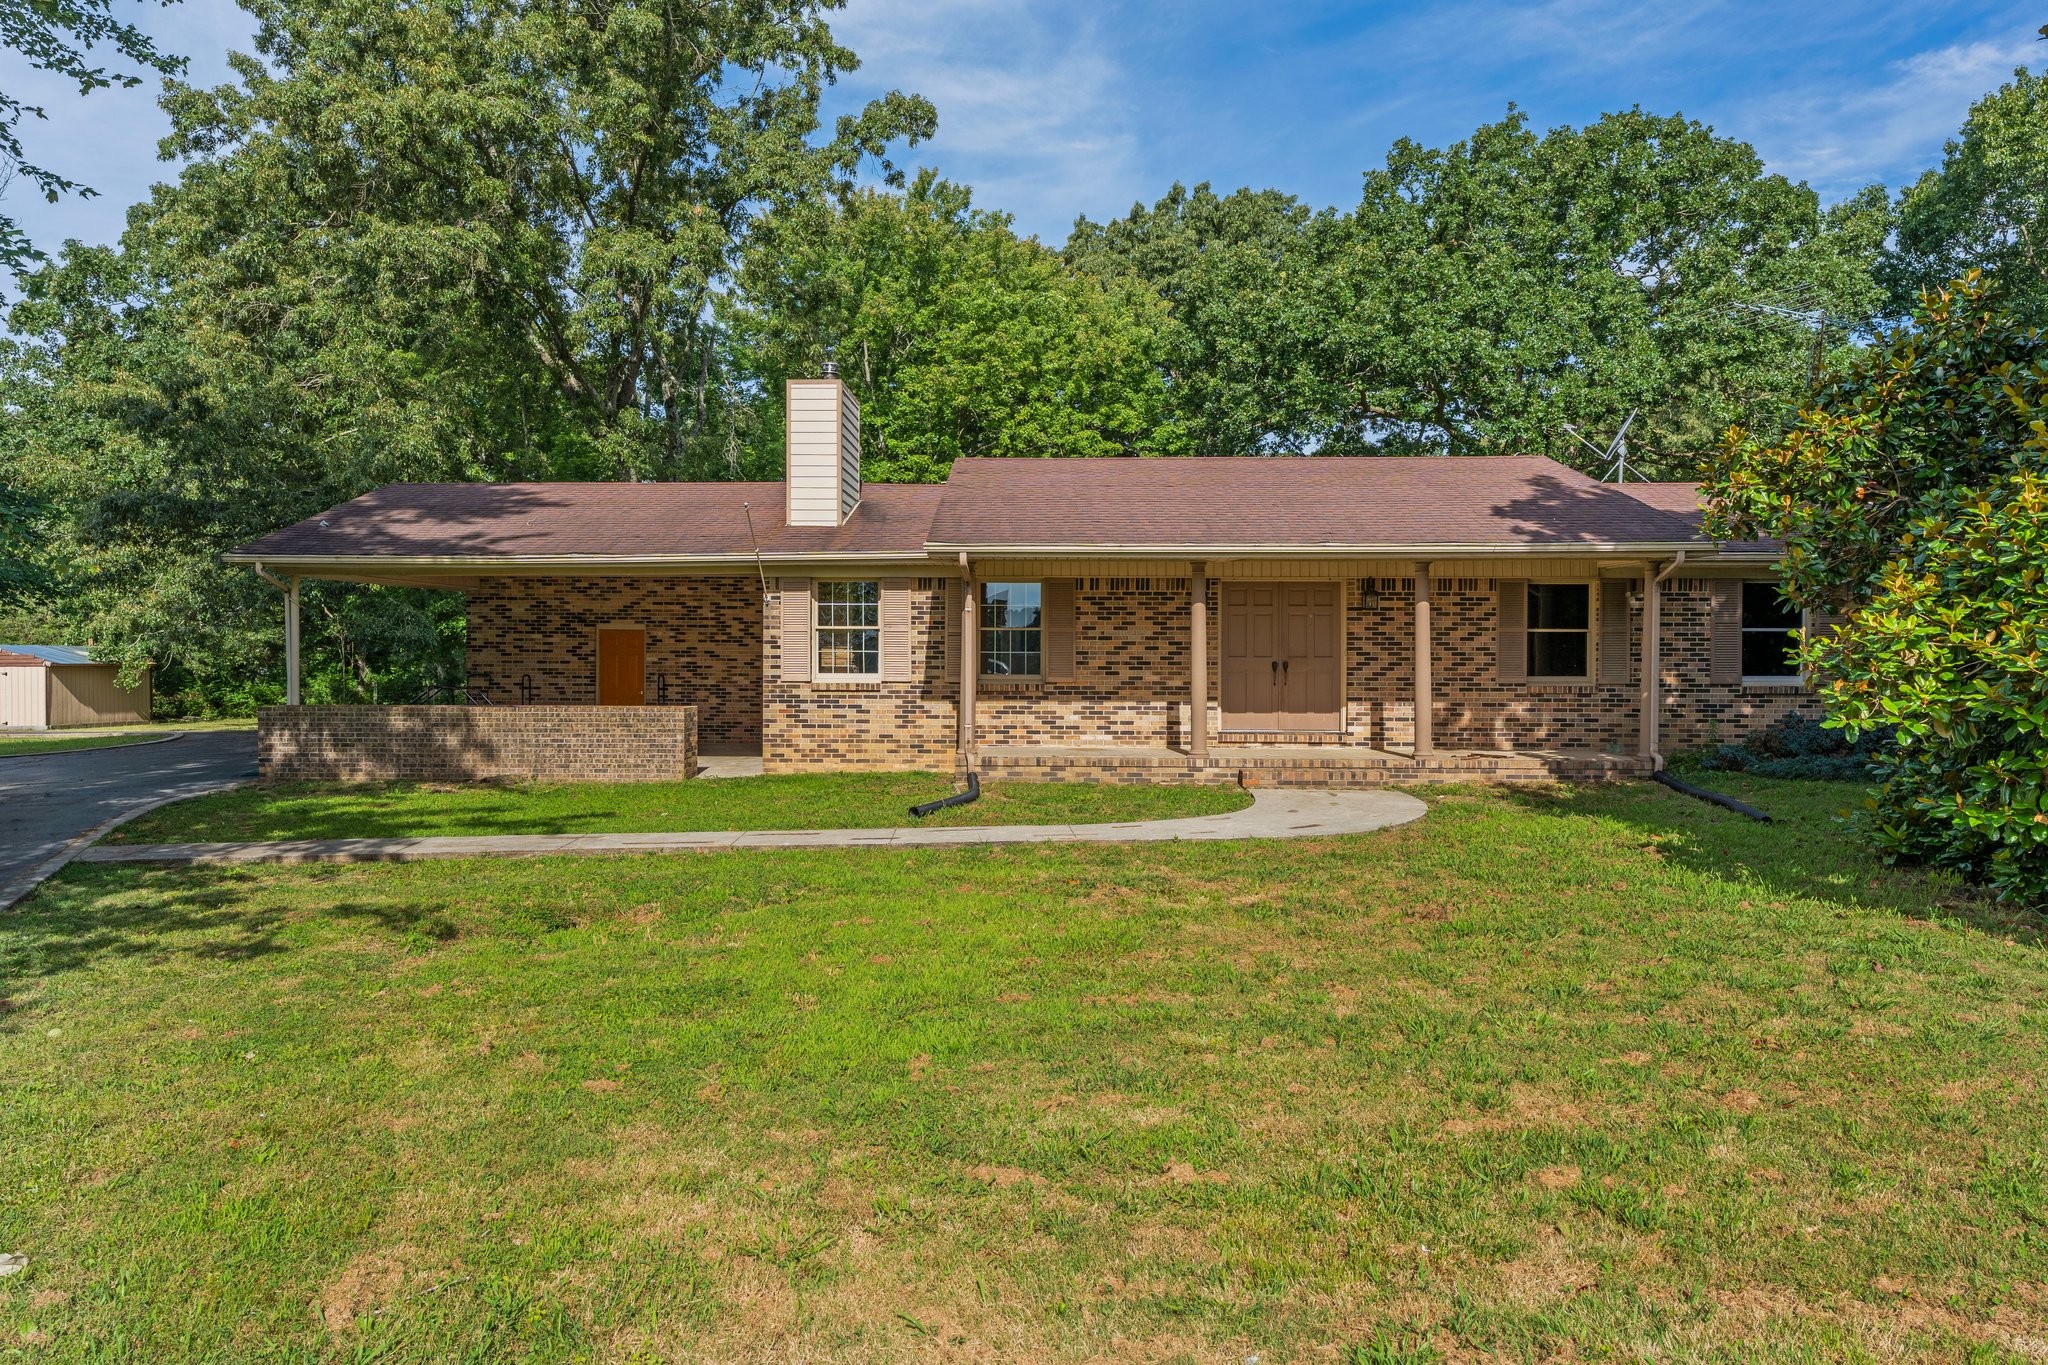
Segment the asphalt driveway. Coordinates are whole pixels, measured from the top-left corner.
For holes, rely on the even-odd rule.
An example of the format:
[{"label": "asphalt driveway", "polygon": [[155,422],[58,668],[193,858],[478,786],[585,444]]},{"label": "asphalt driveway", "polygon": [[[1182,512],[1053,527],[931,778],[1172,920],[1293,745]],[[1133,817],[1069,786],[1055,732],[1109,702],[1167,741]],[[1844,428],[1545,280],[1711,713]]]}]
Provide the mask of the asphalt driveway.
[{"label": "asphalt driveway", "polygon": [[193,794],[256,774],[256,738],[253,731],[194,732],[171,742],[0,758],[0,910],[31,889],[33,872],[76,837],[125,811],[166,798]]}]

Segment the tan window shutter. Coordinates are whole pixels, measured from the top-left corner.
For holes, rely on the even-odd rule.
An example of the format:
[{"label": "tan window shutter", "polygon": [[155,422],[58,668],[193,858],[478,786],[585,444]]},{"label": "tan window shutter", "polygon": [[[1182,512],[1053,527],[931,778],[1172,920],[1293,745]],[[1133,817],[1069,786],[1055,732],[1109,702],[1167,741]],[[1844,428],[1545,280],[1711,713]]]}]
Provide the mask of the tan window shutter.
[{"label": "tan window shutter", "polygon": [[910,598],[911,582],[908,578],[882,579],[880,611],[881,679],[886,682],[906,682],[911,680],[911,611]]},{"label": "tan window shutter", "polygon": [[1075,677],[1075,585],[1073,579],[1046,580],[1042,586],[1043,672],[1047,680],[1070,681]]},{"label": "tan window shutter", "polygon": [[1527,644],[1526,627],[1528,592],[1527,580],[1497,580],[1498,681],[1505,683],[1521,683],[1527,681]]},{"label": "tan window shutter", "polygon": [[1715,580],[1712,586],[1710,637],[1710,682],[1715,685],[1740,685],[1742,678],[1742,582],[1734,580]]},{"label": "tan window shutter", "polygon": [[779,584],[781,593],[779,634],[780,672],[782,680],[790,682],[807,682],[813,678],[813,630],[812,582],[806,578],[781,578]]},{"label": "tan window shutter", "polygon": [[1630,584],[1624,580],[1603,580],[1601,587],[1600,612],[1600,651],[1599,682],[1611,685],[1627,684],[1630,676],[1629,595]]},{"label": "tan window shutter", "polygon": [[944,678],[947,683],[957,685],[961,679],[960,666],[963,653],[961,646],[962,622],[964,607],[963,582],[958,579],[950,579],[946,581],[944,596]]}]

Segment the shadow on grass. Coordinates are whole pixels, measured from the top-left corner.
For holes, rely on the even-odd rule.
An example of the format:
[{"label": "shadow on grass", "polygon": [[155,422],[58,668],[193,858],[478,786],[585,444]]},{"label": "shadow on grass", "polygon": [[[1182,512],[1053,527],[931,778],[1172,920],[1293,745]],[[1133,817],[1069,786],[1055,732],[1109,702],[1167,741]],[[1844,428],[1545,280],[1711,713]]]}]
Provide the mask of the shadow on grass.
[{"label": "shadow on grass", "polygon": [[[203,867],[137,870],[73,867],[41,888],[24,907],[0,919],[0,982],[48,978],[96,966],[110,959],[189,957],[197,960],[236,963],[272,958],[298,949],[284,936],[299,914],[281,906],[249,903],[246,871]],[[366,924],[398,942],[423,946],[454,940],[463,932],[439,905],[337,899],[319,904],[320,918]]]},{"label": "shadow on grass", "polygon": [[1790,781],[1736,774],[1713,774],[1705,785],[1758,807],[1773,817],[1768,826],[1645,781],[1512,791],[1510,799],[1529,811],[1620,822],[1654,845],[1667,865],[1726,880],[1754,880],[1761,896],[1804,898],[1893,911],[1911,919],[1952,921],[1993,936],[2035,948],[2048,944],[2048,922],[2030,911],[1997,902],[1939,871],[1886,865],[1858,843],[1844,818],[1863,801],[1866,789],[1858,784]]}]

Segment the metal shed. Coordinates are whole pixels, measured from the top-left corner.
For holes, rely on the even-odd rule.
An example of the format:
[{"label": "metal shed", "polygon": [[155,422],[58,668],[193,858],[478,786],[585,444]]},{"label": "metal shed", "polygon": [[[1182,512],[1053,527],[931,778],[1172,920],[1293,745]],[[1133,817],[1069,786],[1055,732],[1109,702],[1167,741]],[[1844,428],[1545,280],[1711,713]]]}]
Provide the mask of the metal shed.
[{"label": "metal shed", "polygon": [[151,678],[147,671],[136,686],[121,687],[116,664],[95,662],[84,647],[0,644],[0,729],[39,729],[140,723],[150,720],[152,699]]}]

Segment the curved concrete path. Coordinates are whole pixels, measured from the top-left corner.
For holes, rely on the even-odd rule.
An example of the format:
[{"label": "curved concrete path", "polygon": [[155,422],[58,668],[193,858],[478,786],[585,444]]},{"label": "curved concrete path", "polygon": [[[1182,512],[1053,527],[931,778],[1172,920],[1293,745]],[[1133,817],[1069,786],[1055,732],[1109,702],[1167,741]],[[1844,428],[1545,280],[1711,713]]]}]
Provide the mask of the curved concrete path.
[{"label": "curved concrete path", "polygon": [[80,854],[79,861],[102,863],[271,863],[403,861],[439,858],[704,851],[734,848],[933,847],[1062,842],[1129,842],[1306,838],[1360,833],[1412,822],[1427,812],[1424,802],[1401,792],[1259,789],[1249,807],[1228,814],[1137,822],[1000,826],[508,836],[463,836],[95,846]]}]

